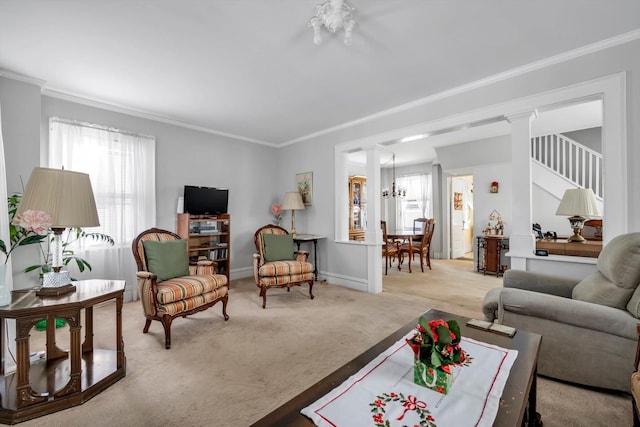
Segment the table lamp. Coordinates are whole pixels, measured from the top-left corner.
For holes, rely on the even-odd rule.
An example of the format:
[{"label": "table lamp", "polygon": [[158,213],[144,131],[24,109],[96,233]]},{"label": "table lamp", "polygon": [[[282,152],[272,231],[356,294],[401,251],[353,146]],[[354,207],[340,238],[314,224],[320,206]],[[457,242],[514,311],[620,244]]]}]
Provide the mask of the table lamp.
[{"label": "table lamp", "polygon": [[555,215],[570,216],[568,218],[574,233],[567,241],[584,243],[586,239],[580,235],[580,230],[583,228],[586,217],[600,216],[600,212],[596,203],[595,196],[591,189],[579,188],[575,189],[570,189],[566,190]]},{"label": "table lamp", "polygon": [[295,210],[304,210],[304,205],[300,193],[296,192],[286,192],[285,195],[284,201],[281,208],[283,210],[292,210],[292,219],[291,234],[296,237],[295,220]]},{"label": "table lamp", "polygon": [[28,210],[40,210],[50,215],[52,220],[51,228],[54,233],[52,253],[52,271],[44,274],[42,287],[36,293],[41,296],[55,296],[74,291],[75,287],[71,282],[69,271],[61,271],[63,265],[62,252],[62,234],[66,228],[85,227],[94,227],[100,225],[90,179],[88,174],[61,169],[53,169],[37,167],[32,171],[17,209],[16,215]]}]

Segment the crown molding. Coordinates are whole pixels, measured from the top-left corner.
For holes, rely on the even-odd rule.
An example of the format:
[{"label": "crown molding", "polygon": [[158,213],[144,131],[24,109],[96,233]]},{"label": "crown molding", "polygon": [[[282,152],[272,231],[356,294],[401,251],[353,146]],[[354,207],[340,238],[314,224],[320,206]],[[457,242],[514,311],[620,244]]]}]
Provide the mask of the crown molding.
[{"label": "crown molding", "polygon": [[640,28],[623,34],[606,39],[597,42],[515,68],[447,90],[394,107],[351,121],[284,142],[280,146],[290,145],[368,122],[429,104],[438,100],[443,99],[512,78],[596,52],[640,39]]},{"label": "crown molding", "polygon": [[291,145],[392,115],[429,104],[433,102],[512,78],[596,52],[640,39],[640,29],[632,31],[568,51],[503,72],[425,97],[363,117],[280,143],[275,143],[220,131],[163,116],[146,111],[132,108],[50,87],[46,87],[46,81],[0,68],[0,76],[39,86],[43,95],[98,108],[142,118],[154,121],[238,140],[276,148]]},{"label": "crown molding", "polygon": [[42,88],[42,94],[46,96],[106,110],[124,114],[149,120],[211,134],[242,141],[275,147],[278,146],[269,142],[243,136],[216,130],[205,127],[192,124],[142,110],[135,109],[128,107],[72,93],[62,90],[50,88]]},{"label": "crown molding", "polygon": [[18,73],[8,70],[0,68],[0,76],[8,78],[14,80],[38,86],[42,88],[46,83],[46,81]]}]

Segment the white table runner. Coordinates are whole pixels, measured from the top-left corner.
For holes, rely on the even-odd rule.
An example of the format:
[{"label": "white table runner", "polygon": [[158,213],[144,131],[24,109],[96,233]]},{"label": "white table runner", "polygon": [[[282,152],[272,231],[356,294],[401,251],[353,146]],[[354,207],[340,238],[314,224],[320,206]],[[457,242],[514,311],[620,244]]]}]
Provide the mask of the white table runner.
[{"label": "white table runner", "polygon": [[388,420],[390,426],[421,426],[436,427],[467,426],[491,426],[495,419],[503,389],[518,352],[463,337],[461,343],[462,348],[472,359],[470,366],[454,367],[454,382],[448,394],[444,395],[413,383],[413,352],[404,340],[414,335],[415,331],[411,331],[338,387],[301,411],[318,426],[346,427],[361,426],[385,426]]}]

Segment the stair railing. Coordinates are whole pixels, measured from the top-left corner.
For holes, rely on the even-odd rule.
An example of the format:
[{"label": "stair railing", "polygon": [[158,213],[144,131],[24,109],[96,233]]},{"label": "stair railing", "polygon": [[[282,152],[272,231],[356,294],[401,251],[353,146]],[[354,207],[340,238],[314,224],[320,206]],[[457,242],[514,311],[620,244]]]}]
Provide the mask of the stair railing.
[{"label": "stair railing", "polygon": [[571,139],[559,134],[552,134],[531,138],[531,154],[533,160],[558,174],[579,187],[592,189],[598,199],[602,200],[603,195],[602,172],[602,155],[591,149]]}]

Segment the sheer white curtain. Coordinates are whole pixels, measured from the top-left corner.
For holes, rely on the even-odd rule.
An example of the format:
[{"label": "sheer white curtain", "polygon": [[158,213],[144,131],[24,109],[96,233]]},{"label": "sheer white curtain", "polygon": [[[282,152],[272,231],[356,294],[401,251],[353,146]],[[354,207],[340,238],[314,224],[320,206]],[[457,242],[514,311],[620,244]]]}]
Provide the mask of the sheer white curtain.
[{"label": "sheer white curtain", "polygon": [[[0,237],[5,243],[8,251],[10,244],[9,221],[7,199],[8,196],[7,191],[6,166],[2,130],[2,120],[1,107],[0,110],[0,190],[0,200],[3,200],[0,204]],[[12,276],[11,263],[10,261],[6,263],[5,281],[5,285],[9,291],[13,289],[13,283]],[[3,254],[0,254],[0,264],[4,264],[5,259]],[[1,268],[0,273],[2,273]]]},{"label": "sheer white curtain", "polygon": [[[88,239],[81,244],[81,249],[97,249],[91,253],[83,252],[83,256],[92,266],[94,271],[100,271],[104,279],[106,271],[110,273],[109,278],[121,278],[130,283],[136,268],[131,266],[131,257],[130,246],[134,237],[142,231],[155,225],[156,216],[155,207],[155,137],[135,134],[98,125],[53,117],[50,120],[49,155],[49,167],[67,169],[86,173],[90,175],[101,226],[85,230],[107,234],[115,240],[115,247],[105,247],[103,242]],[[91,273],[83,273],[81,278],[91,278]]]},{"label": "sheer white curtain", "polygon": [[406,195],[397,205],[397,211],[396,215],[397,221],[396,227],[400,229],[413,229],[413,220],[420,217],[429,218],[433,218],[432,189],[432,178],[431,174],[415,174],[413,175],[407,175],[398,177],[397,182],[398,186],[408,189]]},{"label": "sheer white curtain", "polygon": [[[3,138],[2,125],[2,112],[0,107],[0,198],[3,202],[0,205],[0,237],[5,243],[8,249],[10,245],[9,224],[7,198],[7,190],[6,167]],[[5,373],[15,371],[16,365],[14,355],[16,350],[15,343],[15,320],[1,320],[6,323],[2,326],[2,330],[6,331],[6,337],[4,337],[6,345],[0,351],[4,352],[2,359],[4,363],[3,369]],[[6,289],[10,292],[13,288],[12,268],[11,259],[6,264],[6,271],[3,271]],[[5,258],[2,256],[0,262],[4,265]]]}]

